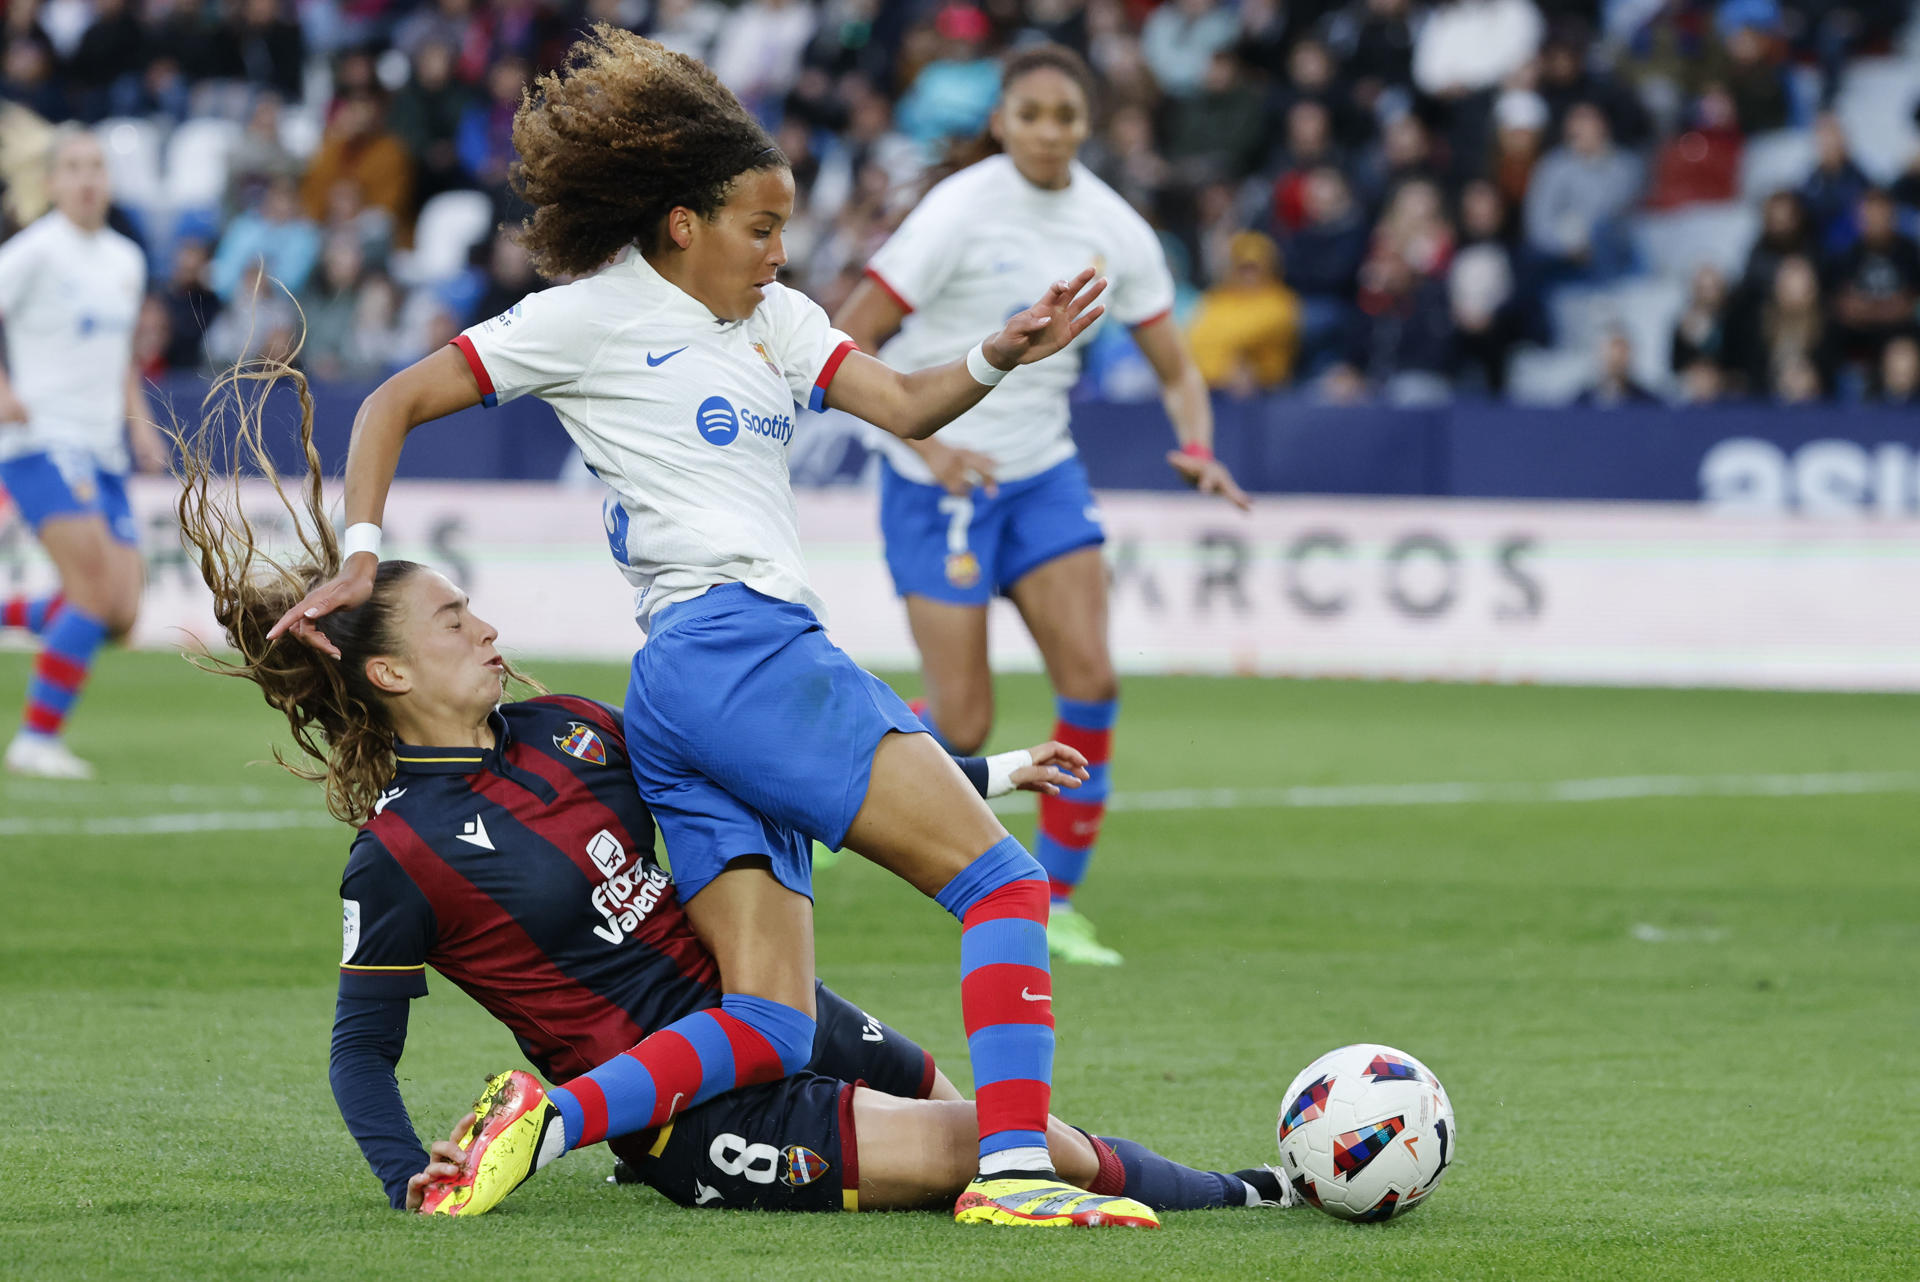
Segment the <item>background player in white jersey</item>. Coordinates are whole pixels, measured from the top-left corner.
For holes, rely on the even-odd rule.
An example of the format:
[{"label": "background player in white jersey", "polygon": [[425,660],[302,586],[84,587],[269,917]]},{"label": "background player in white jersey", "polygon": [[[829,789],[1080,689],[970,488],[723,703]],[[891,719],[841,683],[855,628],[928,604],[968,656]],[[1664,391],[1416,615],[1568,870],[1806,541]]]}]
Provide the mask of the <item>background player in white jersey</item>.
[{"label": "background player in white jersey", "polygon": [[[1119,692],[1107,642],[1107,580],[1099,515],[1069,431],[1068,394],[1078,378],[1086,335],[1058,359],[1016,370],[1001,390],[943,430],[937,440],[883,440],[882,525],[888,564],[922,657],[927,697],[922,717],[953,750],[972,754],[991,731],[994,710],[986,608],[996,592],[1011,598],[1040,649],[1057,698],[1056,738],[1085,753],[1093,776],[1073,799],[1043,799],[1035,851],[1051,885],[1050,949],[1065,960],[1108,965],[1121,961],[1070,903],[1097,842],[1109,786],[1107,763]],[[1245,508],[1248,500],[1212,452],[1213,423],[1206,385],[1170,318],[1174,285],[1156,235],[1137,211],[1074,158],[1090,129],[1094,79],[1080,56],[1060,46],[1038,46],[1010,58],[987,140],[1005,150],[937,183],[873,260],[835,322],[859,344],[906,368],[956,358],[980,333],[1026,305],[1063,271],[1090,260],[1109,276],[1108,311],[1132,333],[1157,375],[1179,444],[1167,460],[1189,483]]]},{"label": "background player in white jersey", "polygon": [[0,626],[30,629],[42,639],[20,729],[5,752],[5,766],[13,772],[49,778],[88,778],[93,769],[67,749],[60,734],[102,642],[132,629],[143,588],[143,566],[124,484],[131,462],[150,472],[164,467],[167,456],[132,358],[132,337],[145,286],[145,259],[135,244],[106,226],[110,189],[104,156],[93,135],[76,128],[56,131],[50,153],[52,210],[0,246],[0,320],[5,320],[7,373],[0,376],[0,479],[59,572],[59,592],[45,597],[0,600]]},{"label": "background player in white jersey", "polygon": [[[661,831],[689,919],[720,965],[723,1001],[654,1032],[628,1052],[551,1092],[490,1091],[477,1111],[470,1210],[483,1211],[544,1161],[613,1133],[654,1127],[728,1089],[780,1079],[806,1063],[815,1036],[810,839],[855,849],[927,893],[961,920],[962,1003],[978,1100],[980,1175],[955,1204],[958,1221],[1012,1225],[1107,1222],[1137,1213],[1061,1184],[1045,1148],[1053,1040],[1044,876],[898,697],[827,640],[800,553],[787,461],[795,402],[841,408],[904,436],[927,436],[976,403],[1015,366],[1056,353],[1100,316],[1091,269],[1058,281],[1031,306],[984,329],[970,353],[908,375],[857,352],[814,302],[775,283],[796,192],[790,166],[766,133],[702,64],[602,24],[526,97],[515,119],[516,186],[534,212],[524,242],[542,272],[581,278],[539,293],[385,382],[360,408],[345,481],[348,554],[338,575],[313,589],[274,626],[338,658],[317,620],[370,599],[380,571],[376,528],[407,432],[462,407],[531,392],[553,405],[587,461],[615,492],[606,522],[615,557],[639,589],[635,610],[648,637],[634,661],[624,717],[632,773]],[[541,806],[539,779],[514,785],[509,805]]]}]

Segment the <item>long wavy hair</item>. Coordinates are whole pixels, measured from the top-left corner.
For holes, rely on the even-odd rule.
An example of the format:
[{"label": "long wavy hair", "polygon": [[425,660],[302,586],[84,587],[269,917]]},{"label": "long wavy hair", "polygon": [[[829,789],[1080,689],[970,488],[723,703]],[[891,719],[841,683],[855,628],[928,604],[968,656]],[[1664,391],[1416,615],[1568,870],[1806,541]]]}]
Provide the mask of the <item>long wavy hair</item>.
[{"label": "long wavy hair", "polygon": [[[342,563],[338,540],[324,506],[321,461],[313,439],[314,406],[305,375],[284,360],[247,361],[224,372],[208,392],[197,428],[172,430],[182,490],[176,506],[182,537],[214,599],[214,615],[236,657],[205,653],[189,656],[202,670],[251,681],[288,722],[298,755],[274,747],[275,762],[298,778],[323,784],[329,812],[345,823],[362,824],[394,774],[394,732],[387,698],[365,674],[370,658],[406,652],[398,627],[399,588],[427,568],[411,561],[382,561],[366,603],[323,616],[316,625],[341,653],[336,661],[287,633],[269,642],[267,630],[311,590],[336,576]],[[296,390],[300,408],[298,439],[305,466],[298,478],[283,478],[267,445],[267,398],[283,379]],[[241,503],[243,480],[264,479],[289,521],[294,547],[278,558],[264,550],[256,521]],[[508,665],[509,678],[539,691],[543,688]]]}]

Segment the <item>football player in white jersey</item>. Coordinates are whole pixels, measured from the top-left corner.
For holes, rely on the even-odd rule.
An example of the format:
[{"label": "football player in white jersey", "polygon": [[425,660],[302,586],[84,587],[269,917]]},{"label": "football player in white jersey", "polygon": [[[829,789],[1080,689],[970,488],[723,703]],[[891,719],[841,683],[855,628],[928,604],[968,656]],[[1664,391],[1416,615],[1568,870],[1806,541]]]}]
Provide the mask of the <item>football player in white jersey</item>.
[{"label": "football player in white jersey", "polygon": [[101,644],[133,628],[145,576],[124,482],[131,462],[150,472],[164,467],[167,457],[132,356],[132,338],[145,287],[145,258],[135,244],[106,225],[110,185],[101,146],[86,130],[70,126],[55,132],[49,157],[52,210],[0,245],[0,316],[6,328],[7,374],[0,374],[0,479],[57,569],[60,589],[45,597],[0,599],[0,627],[26,628],[42,638],[21,726],[3,758],[11,772],[46,778],[89,779],[93,768],[67,748],[61,733]]},{"label": "football player in white jersey", "polygon": [[[1069,397],[1089,334],[1055,360],[1013,372],[1002,391],[961,416],[934,440],[883,439],[881,520],[888,564],[922,657],[927,701],[916,709],[951,749],[971,753],[986,741],[994,713],[986,615],[995,593],[1014,602],[1041,652],[1057,699],[1055,737],[1087,754],[1093,778],[1074,797],[1042,800],[1035,853],[1051,881],[1050,950],[1065,961],[1111,965],[1121,960],[1070,902],[1094,852],[1108,795],[1110,739],[1118,708],[1118,684],[1107,643],[1107,578],[1099,513],[1069,431]],[[1127,202],[1074,158],[1089,132],[1094,79],[1079,55],[1060,46],[1036,46],[1010,58],[986,142],[1005,149],[936,183],[874,259],[835,321],[860,345],[903,367],[949,360],[968,349],[971,335],[1021,308],[1071,263],[1095,262],[1109,276],[1108,312],[1128,327],[1158,377],[1179,444],[1167,461],[1188,483],[1246,509],[1248,500],[1212,452],[1213,422],[1207,388],[1171,318],[1173,280],[1155,233]]]},{"label": "football player in white jersey", "polygon": [[[387,381],[361,405],[345,470],[346,560],[271,628],[340,657],[315,621],[369,600],[379,568],[377,525],[406,433],[456,409],[531,392],[549,403],[612,494],[605,521],[614,556],[637,588],[636,614],[648,637],[635,658],[623,717],[633,773],[664,838],[680,898],[722,972],[723,1003],[654,1032],[624,1055],[552,1091],[489,1092],[476,1112],[465,1191],[448,1204],[482,1212],[543,1163],[585,1143],[658,1126],[718,1093],[788,1075],[806,1063],[815,1033],[810,842],[850,847],[900,875],[961,919],[962,995],[980,1122],[979,1175],[955,1205],[957,1221],[1014,1225],[1153,1224],[1152,1211],[1075,1190],[1055,1176],[1044,1142],[1054,1043],[1044,876],[900,699],[827,640],[801,556],[786,460],[798,403],[839,407],[902,436],[925,437],[980,401],[1011,369],[1058,352],[1100,316],[1093,270],[1069,274],[951,361],[907,375],[855,350],[815,303],[775,282],[796,190],[788,163],[767,134],[700,62],[601,24],[530,91],[515,120],[516,184],[532,210],[524,242],[542,273],[579,279],[530,297]],[[512,804],[541,805],[543,782],[530,776]]]}]

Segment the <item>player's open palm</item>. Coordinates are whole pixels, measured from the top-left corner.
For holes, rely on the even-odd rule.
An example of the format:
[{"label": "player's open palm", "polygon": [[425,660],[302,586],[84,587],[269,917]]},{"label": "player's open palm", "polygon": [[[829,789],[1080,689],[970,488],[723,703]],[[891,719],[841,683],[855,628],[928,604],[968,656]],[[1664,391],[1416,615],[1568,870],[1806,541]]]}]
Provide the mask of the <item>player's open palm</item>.
[{"label": "player's open palm", "polygon": [[371,596],[377,564],[372,569],[362,570],[358,566],[374,561],[371,556],[350,557],[351,568],[345,568],[332,579],[311,591],[281,617],[268,632],[268,639],[272,640],[289,633],[305,644],[337,660],[341,657],[338,648],[317,627],[317,620],[325,615],[362,604]]},{"label": "player's open palm", "polygon": [[1050,741],[1028,749],[1033,764],[1015,768],[1008,777],[1017,789],[1050,795],[1059,795],[1061,788],[1078,788],[1089,776],[1086,759],[1078,750],[1057,741]]},{"label": "player's open palm", "polygon": [[1069,281],[1057,281],[1037,303],[1010,318],[1001,332],[984,343],[985,354],[990,363],[1003,370],[1037,361],[1062,350],[1101,316],[1105,307],[1094,303],[1107,286],[1105,277],[1096,280],[1091,266]]},{"label": "player's open palm", "polygon": [[1195,456],[1179,451],[1170,451],[1165,458],[1187,483],[1203,493],[1216,494],[1226,499],[1242,511],[1251,510],[1251,500],[1237,484],[1228,468],[1216,458]]}]

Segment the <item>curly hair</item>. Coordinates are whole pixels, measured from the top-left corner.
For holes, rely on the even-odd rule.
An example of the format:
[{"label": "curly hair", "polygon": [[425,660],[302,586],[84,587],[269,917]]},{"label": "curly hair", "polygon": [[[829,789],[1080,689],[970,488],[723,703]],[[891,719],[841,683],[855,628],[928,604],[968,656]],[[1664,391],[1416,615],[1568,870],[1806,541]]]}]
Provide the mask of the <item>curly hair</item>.
[{"label": "curly hair", "polygon": [[[303,763],[274,748],[274,761],[298,778],[323,783],[329,812],[346,823],[362,823],[394,773],[394,732],[385,697],[366,677],[368,658],[404,651],[396,619],[400,586],[427,568],[410,561],[381,561],[368,601],[324,616],[315,624],[342,654],[336,662],[288,634],[269,642],[266,634],[275,622],[314,588],[337,575],[343,557],[325,510],[320,459],[313,440],[314,407],[305,376],[283,360],[260,360],[227,369],[208,392],[200,425],[191,431],[169,429],[180,458],[175,468],[183,487],[176,508],[183,540],[213,595],[214,613],[238,659],[202,654],[190,658],[205,670],[254,682],[267,702],[286,716]],[[289,495],[265,439],[263,411],[273,388],[284,378],[296,389],[301,411],[299,444],[306,466],[296,497]],[[281,506],[299,549],[285,562],[263,552],[255,522],[241,507],[242,481],[249,476],[264,478]],[[507,666],[510,678],[539,690],[541,686]]]},{"label": "curly hair", "polygon": [[514,189],[535,211],[523,225],[522,239],[536,268],[546,276],[581,275],[597,269],[630,243],[655,244],[666,214],[682,206],[710,219],[724,204],[733,181],[744,172],[784,167],[789,162],[767,133],[703,63],[625,30],[598,23],[570,49],[562,66],[539,77],[524,94],[514,120],[513,139],[518,156],[509,175]]}]

